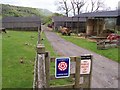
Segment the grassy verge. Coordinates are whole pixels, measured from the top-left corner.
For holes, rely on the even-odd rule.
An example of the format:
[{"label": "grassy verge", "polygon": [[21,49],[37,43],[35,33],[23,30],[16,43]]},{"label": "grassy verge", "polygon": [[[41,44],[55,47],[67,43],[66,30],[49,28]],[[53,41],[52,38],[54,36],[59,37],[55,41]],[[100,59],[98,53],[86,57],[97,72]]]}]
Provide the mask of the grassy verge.
[{"label": "grassy verge", "polygon": [[42,33],[42,37],[43,39],[42,43],[45,45],[45,49],[50,52],[50,56],[55,57],[59,56],[57,55],[59,54],[55,53],[53,48],[47,39],[44,33]]},{"label": "grassy verge", "polygon": [[[58,55],[59,54],[55,53],[53,48],[47,39],[44,33],[42,33],[43,42],[42,40],[42,42],[45,46],[46,51],[49,51],[50,53],[50,57],[57,57]],[[51,62],[50,67],[50,74],[54,74],[55,72],[55,63]]]},{"label": "grassy verge", "polygon": [[107,50],[98,50],[95,42],[87,41],[89,40],[79,38],[76,36],[63,36],[60,34],[58,34],[58,35],[66,40],[71,42],[77,45],[86,49],[94,52],[104,56],[115,61],[119,62],[118,59],[118,48],[111,48]]}]

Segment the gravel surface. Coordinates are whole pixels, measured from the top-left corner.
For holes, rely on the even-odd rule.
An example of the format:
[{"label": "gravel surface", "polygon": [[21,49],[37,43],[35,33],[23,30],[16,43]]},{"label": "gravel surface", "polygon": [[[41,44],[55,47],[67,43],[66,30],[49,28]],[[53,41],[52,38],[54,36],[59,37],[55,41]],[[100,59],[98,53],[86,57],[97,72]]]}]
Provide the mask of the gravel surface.
[{"label": "gravel surface", "polygon": [[[118,88],[118,81],[120,78],[118,76],[118,65],[119,65],[118,63],[111,60],[105,57],[88,50],[82,48],[78,46],[77,46],[74,44],[63,39],[57,35],[56,34],[56,33],[49,31],[47,27],[42,26],[42,30],[44,30],[46,36],[49,42],[50,42],[54,49],[59,55],[64,56],[79,56],[83,54],[92,54],[93,56],[93,62],[92,77],[92,82],[91,87],[94,88]],[[76,66],[74,65],[76,64],[72,63],[72,67]],[[72,70],[72,72],[74,72],[74,68],[70,70]]]}]

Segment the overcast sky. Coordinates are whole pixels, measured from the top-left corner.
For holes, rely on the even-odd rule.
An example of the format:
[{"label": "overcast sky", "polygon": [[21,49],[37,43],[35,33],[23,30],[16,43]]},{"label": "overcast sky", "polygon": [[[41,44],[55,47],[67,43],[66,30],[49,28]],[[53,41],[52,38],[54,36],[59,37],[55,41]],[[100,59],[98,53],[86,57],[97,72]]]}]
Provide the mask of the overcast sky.
[{"label": "overcast sky", "polygon": [[[58,1],[56,0],[0,0],[0,3],[4,4],[8,4],[12,5],[21,6],[29,7],[38,8],[47,9],[53,12],[57,12],[57,8],[55,4],[55,1]],[[118,1],[120,1],[120,0],[104,0],[104,2],[107,7],[111,7],[112,10],[116,10],[115,9],[118,5]]]}]

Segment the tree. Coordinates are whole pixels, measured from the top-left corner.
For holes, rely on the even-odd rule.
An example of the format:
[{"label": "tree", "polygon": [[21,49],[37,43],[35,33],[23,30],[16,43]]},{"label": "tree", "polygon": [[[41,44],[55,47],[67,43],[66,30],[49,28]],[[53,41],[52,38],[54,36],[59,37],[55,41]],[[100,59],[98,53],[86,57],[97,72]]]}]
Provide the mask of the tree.
[{"label": "tree", "polygon": [[74,0],[71,0],[71,2],[73,13],[74,17],[76,14],[76,9],[74,4]]},{"label": "tree", "polygon": [[80,14],[80,12],[82,8],[86,3],[86,1],[82,0],[73,0],[74,5],[75,5],[77,10],[77,14]]},{"label": "tree", "polygon": [[63,14],[55,13],[53,13],[52,16],[63,16]]},{"label": "tree", "polygon": [[100,0],[91,0],[91,12],[95,12],[99,10],[99,8],[103,8],[104,6],[104,2]]},{"label": "tree", "polygon": [[59,10],[65,11],[66,16],[68,16],[70,11],[73,11],[73,14],[74,16],[79,14],[84,11],[85,12],[95,12],[100,10],[103,11],[110,10],[110,8],[106,7],[106,6],[102,0],[63,0],[59,1],[57,5]]},{"label": "tree", "polygon": [[68,4],[67,1],[68,0],[61,0],[63,1],[58,1],[57,6],[58,4],[58,10],[66,11],[65,12],[65,14],[68,18],[69,13],[71,10],[71,9]]}]

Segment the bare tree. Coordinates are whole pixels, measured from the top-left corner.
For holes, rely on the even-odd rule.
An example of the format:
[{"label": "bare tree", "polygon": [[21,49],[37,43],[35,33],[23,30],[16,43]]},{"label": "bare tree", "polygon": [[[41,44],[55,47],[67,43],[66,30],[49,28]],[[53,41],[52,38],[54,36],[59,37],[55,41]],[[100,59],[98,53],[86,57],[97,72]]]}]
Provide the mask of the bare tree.
[{"label": "bare tree", "polygon": [[66,16],[68,16],[70,11],[72,10],[69,6],[67,2],[67,0],[61,0],[63,1],[58,1],[58,5],[57,3],[58,7],[58,11],[59,10],[65,11]]},{"label": "bare tree", "polygon": [[95,12],[99,10],[99,8],[103,8],[104,6],[104,2],[103,2],[100,0],[91,0],[91,12]]},{"label": "bare tree", "polygon": [[74,3],[76,1],[72,0],[71,1],[71,2],[73,13],[74,17],[76,14],[76,9]]},{"label": "bare tree", "polygon": [[[63,11],[64,11],[66,16],[69,16],[69,14],[72,10],[73,12],[73,14],[74,16],[79,14],[83,11],[84,12],[89,12],[87,11],[91,12],[95,12],[101,10],[105,10],[103,11],[111,9],[109,8],[108,8],[105,6],[103,1],[101,0],[56,0],[58,4],[57,3],[58,10]],[[90,3],[86,3],[89,2],[90,1]]]},{"label": "bare tree", "polygon": [[92,13],[95,6],[95,4],[97,0],[95,1],[91,0],[91,11]]},{"label": "bare tree", "polygon": [[89,4],[87,4],[85,11],[86,13],[88,10],[88,8]]},{"label": "bare tree", "polygon": [[[70,11],[72,10],[73,11],[73,15],[76,15],[76,10],[78,15],[79,14],[80,14],[81,9],[85,4],[86,2],[83,0],[60,0],[62,1],[58,1],[57,7],[58,5],[58,10],[63,11],[65,11],[66,16],[68,16]],[[71,2],[71,6],[70,4]],[[69,2],[69,3],[68,4],[68,2]]]},{"label": "bare tree", "polygon": [[77,14],[80,14],[81,8],[87,3],[83,0],[75,0],[74,3],[77,9]]}]

